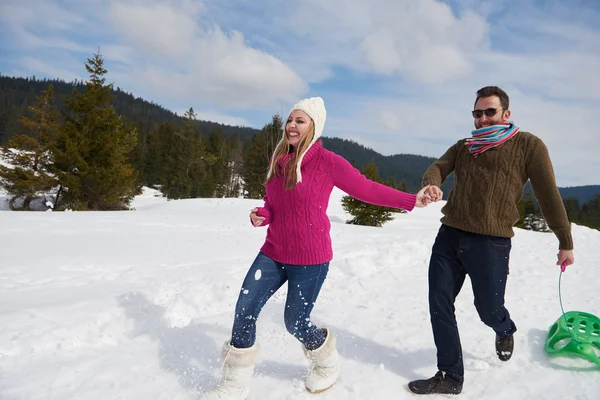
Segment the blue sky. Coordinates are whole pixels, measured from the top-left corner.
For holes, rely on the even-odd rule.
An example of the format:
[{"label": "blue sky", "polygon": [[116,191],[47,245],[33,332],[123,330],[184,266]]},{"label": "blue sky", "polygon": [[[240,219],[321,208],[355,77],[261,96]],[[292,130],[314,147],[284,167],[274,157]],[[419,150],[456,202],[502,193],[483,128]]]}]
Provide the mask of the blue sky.
[{"label": "blue sky", "polygon": [[510,95],[513,122],[544,139],[551,153],[558,182],[561,186],[600,184],[596,122],[600,104],[600,2],[593,0],[525,0],[517,1],[433,0],[99,0],[3,0],[0,6],[0,71],[3,75],[60,78],[67,80],[87,78],[83,64],[99,47],[109,71],[107,79],[120,88],[180,113],[192,106],[202,119],[260,128],[276,113],[286,114],[290,106],[302,97],[323,96],[328,112],[324,135],[352,139],[383,154],[411,153],[437,157],[460,138],[470,136],[473,122],[470,114],[476,89],[486,85],[501,85]]}]

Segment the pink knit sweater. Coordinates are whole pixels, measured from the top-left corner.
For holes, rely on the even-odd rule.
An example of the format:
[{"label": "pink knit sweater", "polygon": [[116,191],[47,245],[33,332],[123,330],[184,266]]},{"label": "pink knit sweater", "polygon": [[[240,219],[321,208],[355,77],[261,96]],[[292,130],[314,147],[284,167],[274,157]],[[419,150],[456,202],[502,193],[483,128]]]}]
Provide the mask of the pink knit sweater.
[{"label": "pink knit sweater", "polygon": [[[302,181],[291,190],[285,190],[283,177],[279,174],[267,183],[263,207],[259,207],[257,214],[265,218],[262,226],[268,225],[267,236],[261,251],[274,260],[281,263],[299,265],[311,265],[329,262],[333,257],[329,219],[326,213],[330,196],[334,186],[359,200],[377,205],[403,209],[409,211],[415,207],[416,195],[396,190],[368,179],[342,157],[322,147],[321,141],[317,141],[306,153],[302,162]],[[280,165],[292,154],[280,159]]]}]

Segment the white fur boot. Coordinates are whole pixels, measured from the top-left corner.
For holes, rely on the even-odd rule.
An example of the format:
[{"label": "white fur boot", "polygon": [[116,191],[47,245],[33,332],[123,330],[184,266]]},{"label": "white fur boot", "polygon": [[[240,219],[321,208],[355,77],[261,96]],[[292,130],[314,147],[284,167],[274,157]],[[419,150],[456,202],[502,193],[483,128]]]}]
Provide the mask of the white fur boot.
[{"label": "white fur boot", "polygon": [[305,354],[310,361],[309,372],[305,379],[306,388],[309,392],[316,393],[322,392],[330,388],[338,378],[340,374],[339,356],[336,347],[336,340],[335,336],[331,330],[326,329],[326,338],[324,343],[318,348],[311,351],[303,347]]},{"label": "white fur boot", "polygon": [[202,400],[246,400],[250,393],[250,384],[254,371],[255,363],[258,357],[258,345],[254,344],[251,348],[241,349],[231,346],[229,341],[223,345],[222,349],[223,365],[221,382],[212,390],[203,395]]}]

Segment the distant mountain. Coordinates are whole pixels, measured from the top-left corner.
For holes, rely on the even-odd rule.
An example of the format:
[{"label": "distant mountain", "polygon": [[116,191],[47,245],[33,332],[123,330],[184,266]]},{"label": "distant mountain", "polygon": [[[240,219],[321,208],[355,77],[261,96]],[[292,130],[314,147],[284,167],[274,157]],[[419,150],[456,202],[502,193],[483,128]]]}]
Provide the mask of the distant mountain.
[{"label": "distant mountain", "polygon": [[[0,75],[0,144],[4,144],[12,133],[20,131],[20,119],[25,113],[28,106],[34,103],[35,96],[48,87],[51,82],[54,86],[58,108],[64,108],[63,97],[83,88],[84,83],[80,81],[70,82],[59,80],[39,80],[34,77],[30,78],[9,77]],[[380,176],[384,179],[399,182],[406,182],[407,190],[413,192],[419,189],[422,175],[429,165],[434,162],[435,158],[416,155],[404,154],[385,156],[356,142],[344,139],[323,137],[324,147],[342,156],[359,168],[365,166],[373,159],[378,167]],[[176,122],[181,120],[181,117],[157,104],[145,100],[123,91],[116,87],[113,93],[115,97],[114,108],[128,120],[137,123]],[[248,127],[231,126],[208,121],[198,121],[198,130],[206,135],[219,127],[227,137],[238,135],[243,142],[256,134],[259,130]],[[600,185],[560,188],[563,199],[574,197],[582,204],[590,200],[600,192]],[[452,174],[442,188],[446,197],[454,183]],[[528,184],[526,191],[531,190]]]},{"label": "distant mountain", "polygon": [[[574,198],[579,201],[580,205],[594,199],[600,192],[600,185],[585,185],[587,186],[565,187],[559,187],[559,191],[563,200],[563,201],[569,198]],[[525,188],[524,192],[533,193],[530,182],[529,181]]]}]

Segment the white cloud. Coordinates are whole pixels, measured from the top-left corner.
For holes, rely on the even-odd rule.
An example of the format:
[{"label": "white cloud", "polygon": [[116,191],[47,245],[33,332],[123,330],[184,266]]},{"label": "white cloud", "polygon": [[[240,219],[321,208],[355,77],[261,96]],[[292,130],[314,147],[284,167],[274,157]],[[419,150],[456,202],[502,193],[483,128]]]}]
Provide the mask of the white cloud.
[{"label": "white cloud", "polygon": [[337,64],[352,69],[365,72],[402,75],[425,83],[437,83],[468,74],[472,67],[471,54],[487,47],[487,22],[480,16],[471,12],[464,13],[460,18],[454,15],[448,5],[434,0],[413,1],[409,0],[333,0],[326,2],[315,0],[307,0],[296,3],[298,8],[292,12],[294,17],[290,22],[281,17],[281,21],[297,33],[305,43],[302,53],[306,58],[315,57],[332,66]]},{"label": "white cloud", "polygon": [[148,84],[156,95],[171,99],[195,101],[204,104],[232,108],[243,108],[272,105],[281,100],[293,101],[307,90],[307,85],[290,67],[274,56],[250,46],[241,32],[235,31],[226,34],[219,26],[208,23],[200,24],[202,7],[185,7],[181,9],[171,2],[155,2],[150,5],[144,3],[113,1],[109,12],[116,28],[123,33],[124,42],[135,50],[138,58],[147,59],[146,52],[153,54],[155,61],[145,68],[133,68],[137,85]]},{"label": "white cloud", "polygon": [[72,11],[55,1],[33,0],[24,1],[20,0],[3,0],[0,15],[0,20],[7,24],[20,25],[27,25],[31,28],[37,29],[42,28],[66,31],[72,30],[77,26],[84,25],[86,21],[85,16],[80,13]]},{"label": "white cloud", "polygon": [[[54,47],[64,52],[83,52],[91,55],[99,46],[102,52],[107,49],[106,59],[120,62],[118,76],[127,80],[116,83],[127,90],[140,92],[164,103],[176,100],[193,102],[212,107],[244,108],[272,106],[282,101],[293,102],[309,89],[306,82],[288,65],[275,56],[252,46],[241,32],[234,30],[226,32],[203,15],[204,3],[190,0],[154,0],[149,2],[121,0],[114,0],[109,3],[95,1],[87,8],[76,2],[68,4],[53,2],[49,4],[34,0],[35,5],[11,1],[6,7],[12,17],[10,30],[17,43],[16,50],[21,51],[23,46],[44,51]],[[97,39],[79,35],[69,37],[61,36],[67,28],[81,25],[84,21],[91,25],[85,32],[104,32]],[[47,71],[52,64],[58,69],[64,68],[62,58],[55,53],[53,60],[46,59],[47,66],[39,70],[31,69],[31,73]],[[28,65],[32,67],[39,65],[28,60]],[[83,44],[84,39],[94,45]]]},{"label": "white cloud", "polygon": [[38,0],[21,1],[17,0],[4,0],[0,10],[0,21],[5,29],[11,33],[11,40],[4,43],[7,48],[20,50],[35,49],[59,49],[76,52],[89,50],[89,48],[78,43],[74,40],[65,37],[66,34],[79,33],[84,29],[89,33],[89,24],[88,16],[84,13],[68,9],[57,2]]},{"label": "white cloud", "polygon": [[193,45],[199,33],[199,29],[195,20],[199,11],[176,7],[173,3],[163,2],[152,2],[148,3],[120,1],[112,1],[108,9],[108,13],[114,25],[122,34],[125,41],[134,44],[142,50],[154,53],[158,57],[168,57],[172,61],[188,56],[194,52]]},{"label": "white cloud", "polygon": [[[118,45],[108,44],[110,45],[105,45],[100,48],[100,52],[105,60],[109,62],[114,61],[124,64],[130,67],[134,66],[135,64],[134,54],[136,53],[132,47],[124,45]],[[112,69],[110,73],[114,72]]]}]

